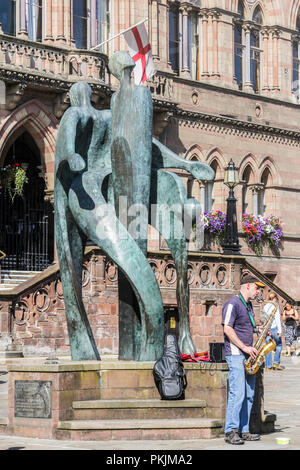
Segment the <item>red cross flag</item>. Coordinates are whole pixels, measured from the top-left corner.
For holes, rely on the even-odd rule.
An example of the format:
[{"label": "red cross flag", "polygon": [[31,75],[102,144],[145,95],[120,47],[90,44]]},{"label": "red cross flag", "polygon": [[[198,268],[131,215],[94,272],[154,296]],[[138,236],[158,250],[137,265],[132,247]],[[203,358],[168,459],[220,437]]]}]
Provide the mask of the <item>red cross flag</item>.
[{"label": "red cross flag", "polygon": [[154,65],[153,58],[149,41],[148,36],[144,22],[143,22],[134,26],[129,30],[123,33],[129,49],[129,52],[136,65],[134,69],[134,80],[136,85],[139,85],[152,77],[156,72]]}]

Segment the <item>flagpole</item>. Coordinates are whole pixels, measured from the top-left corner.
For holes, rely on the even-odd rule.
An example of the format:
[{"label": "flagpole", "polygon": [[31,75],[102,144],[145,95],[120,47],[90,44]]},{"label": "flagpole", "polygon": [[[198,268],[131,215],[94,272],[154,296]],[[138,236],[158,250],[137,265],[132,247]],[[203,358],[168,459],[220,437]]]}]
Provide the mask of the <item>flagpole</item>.
[{"label": "flagpole", "polygon": [[124,30],[112,37],[93,47],[89,50],[94,50],[108,42],[116,38],[129,31],[133,28],[149,20],[147,18],[143,20],[130,27],[125,30]]}]

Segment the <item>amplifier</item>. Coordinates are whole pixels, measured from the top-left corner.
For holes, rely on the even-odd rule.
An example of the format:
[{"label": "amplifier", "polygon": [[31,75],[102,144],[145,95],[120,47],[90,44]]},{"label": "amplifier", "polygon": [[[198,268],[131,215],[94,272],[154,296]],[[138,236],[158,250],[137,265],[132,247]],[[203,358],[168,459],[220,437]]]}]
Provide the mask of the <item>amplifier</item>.
[{"label": "amplifier", "polygon": [[209,358],[210,362],[211,362],[219,363],[226,362],[225,356],[225,352],[224,343],[209,343]]}]

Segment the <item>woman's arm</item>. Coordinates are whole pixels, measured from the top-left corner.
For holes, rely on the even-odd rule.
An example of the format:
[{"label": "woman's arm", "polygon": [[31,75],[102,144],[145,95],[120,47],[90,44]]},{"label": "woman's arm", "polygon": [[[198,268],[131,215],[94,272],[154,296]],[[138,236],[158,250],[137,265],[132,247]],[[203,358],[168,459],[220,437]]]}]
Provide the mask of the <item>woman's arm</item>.
[{"label": "woman's arm", "polygon": [[293,310],[294,314],[294,319],[297,320],[299,319],[299,316],[297,311],[295,310]]},{"label": "woman's arm", "polygon": [[287,317],[286,316],[286,312],[284,309],[282,317],[282,321],[285,322]]}]

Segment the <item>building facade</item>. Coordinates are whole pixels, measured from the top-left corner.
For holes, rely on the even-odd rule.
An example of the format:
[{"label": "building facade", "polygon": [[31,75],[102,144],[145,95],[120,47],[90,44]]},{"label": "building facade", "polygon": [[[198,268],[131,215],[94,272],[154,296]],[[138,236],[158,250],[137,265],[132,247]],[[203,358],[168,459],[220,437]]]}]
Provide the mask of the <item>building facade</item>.
[{"label": "building facade", "polygon": [[[1,262],[2,273],[13,271],[43,272],[56,263],[53,202],[55,141],[61,116],[69,105],[69,89],[77,80],[85,80],[92,86],[92,103],[99,109],[107,109],[116,86],[107,68],[108,59],[115,50],[127,49],[122,35],[97,49],[93,48],[121,31],[146,18],[157,74],[147,83],[153,95],[154,113],[154,135],[183,158],[208,163],[216,172],[213,184],[194,180],[182,171],[177,172],[183,178],[189,195],[197,198],[205,209],[226,211],[227,188],[224,184],[224,171],[232,157],[239,170],[240,183],[236,188],[238,224],[241,232],[241,213],[278,216],[283,224],[283,243],[276,253],[265,246],[259,258],[249,247],[240,232],[241,252],[251,265],[297,302],[300,283],[300,238],[298,209],[300,201],[300,168],[297,164],[300,147],[299,47],[300,37],[300,0],[196,0],[190,1],[162,0],[0,0],[0,168],[17,163],[26,170],[29,183],[24,185],[24,198],[17,198],[12,205],[2,187],[0,199],[0,247],[7,255]],[[213,244],[201,253],[191,244],[191,261],[190,270],[193,326],[199,347],[205,346],[199,331],[210,330],[207,336],[222,339],[222,333],[218,325],[222,296],[212,294],[216,288],[234,288],[236,273],[224,283],[224,272],[231,272],[230,266],[213,263],[211,283],[202,256],[219,256],[223,250]],[[150,232],[149,248],[152,265],[165,288],[163,298],[170,307],[176,303],[173,285],[175,279],[172,266],[164,265],[165,245],[153,228]],[[31,316],[24,328],[24,308],[20,307],[21,323],[16,325],[29,339],[34,336],[35,321]],[[46,311],[44,294],[34,294],[26,308],[32,311],[34,301],[42,303],[37,312]],[[197,302],[207,286],[209,293],[203,302]],[[9,312],[1,328],[8,330]],[[106,351],[115,351],[117,346],[111,342]],[[216,328],[212,327],[209,315],[214,316]],[[117,323],[113,319],[109,329]]]}]

